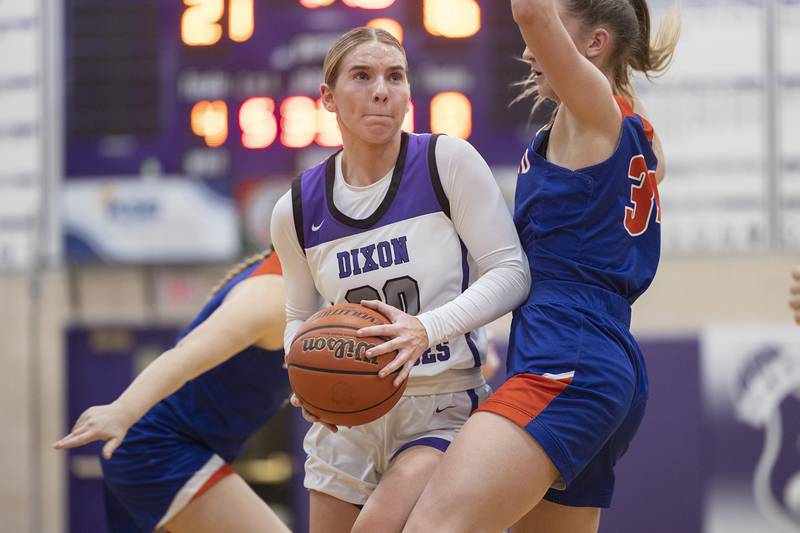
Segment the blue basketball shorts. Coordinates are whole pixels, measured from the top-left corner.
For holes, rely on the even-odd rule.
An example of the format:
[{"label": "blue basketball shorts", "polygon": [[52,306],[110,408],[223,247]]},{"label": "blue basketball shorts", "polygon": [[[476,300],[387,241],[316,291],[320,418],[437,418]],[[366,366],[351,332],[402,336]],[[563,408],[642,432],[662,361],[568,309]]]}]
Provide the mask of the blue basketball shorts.
[{"label": "blue basketball shorts", "polygon": [[103,471],[108,529],[114,533],[150,532],[159,530],[190,502],[225,477],[234,471],[222,458],[201,443],[179,435],[173,430],[157,422],[144,418],[131,428],[122,444],[115,451],[110,460],[100,459]]},{"label": "blue basketball shorts", "polygon": [[556,283],[540,282],[528,302],[515,312],[508,358],[509,378],[477,411],[490,412],[505,417],[526,430],[547,453],[562,478],[544,495],[547,500],[569,506],[610,507],[614,487],[614,466],[626,451],[643,418],[649,388],[644,357],[629,330],[631,308],[625,299],[604,289],[573,283]]}]

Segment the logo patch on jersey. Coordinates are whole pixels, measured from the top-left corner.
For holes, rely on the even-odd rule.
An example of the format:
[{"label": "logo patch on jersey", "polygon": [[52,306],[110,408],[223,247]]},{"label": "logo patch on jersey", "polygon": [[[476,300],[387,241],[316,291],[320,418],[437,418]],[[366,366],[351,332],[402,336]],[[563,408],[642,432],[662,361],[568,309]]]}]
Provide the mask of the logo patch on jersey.
[{"label": "logo patch on jersey", "polygon": [[518,170],[518,174],[524,174],[528,172],[531,168],[531,166],[528,154],[528,148],[525,151]]},{"label": "logo patch on jersey", "polygon": [[631,160],[629,165],[628,178],[634,182],[631,186],[630,201],[634,207],[625,207],[624,225],[628,233],[634,237],[644,234],[648,228],[653,210],[656,209],[656,223],[661,224],[661,212],[656,177],[656,172],[648,169],[646,161],[643,155],[637,154]]},{"label": "logo patch on jersey", "polygon": [[325,219],[324,219],[318,224],[312,224],[311,229],[312,232],[316,232],[320,230],[323,225],[325,221]]},{"label": "logo patch on jersey", "polygon": [[376,346],[373,344],[346,338],[324,337],[310,337],[303,339],[303,351],[307,352],[322,351],[326,350],[330,351],[335,358],[340,359],[347,358],[377,366],[378,362],[377,357],[370,358],[366,356],[366,351]]},{"label": "logo patch on jersey", "polygon": [[340,280],[353,276],[400,264],[410,262],[407,246],[407,237],[403,236],[398,238],[394,238],[389,241],[382,241],[362,247],[336,253]]}]

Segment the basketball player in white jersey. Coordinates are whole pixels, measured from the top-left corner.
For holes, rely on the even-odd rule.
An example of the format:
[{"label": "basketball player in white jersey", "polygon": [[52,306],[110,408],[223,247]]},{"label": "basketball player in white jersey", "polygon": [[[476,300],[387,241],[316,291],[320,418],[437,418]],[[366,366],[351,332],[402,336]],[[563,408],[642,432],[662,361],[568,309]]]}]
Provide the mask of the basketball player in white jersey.
[{"label": "basketball player in white jersey", "polygon": [[313,533],[399,531],[446,447],[489,390],[481,373],[487,342],[482,326],[513,309],[529,295],[530,275],[511,217],[487,164],[470,144],[460,139],[400,132],[410,99],[406,55],[400,43],[386,32],[360,27],[338,38],[326,57],[321,95],[326,109],[336,114],[343,138],[343,150],[301,174],[277,204],[272,217],[272,238],[284,266],[287,309],[286,348],[302,322],[325,304],[368,301],[392,320],[381,332],[393,340],[372,350],[391,351],[396,344],[405,346],[383,374],[399,369],[396,385],[409,378],[405,394],[389,414],[371,424],[350,428],[314,424],[303,442],[307,454],[305,485],[310,490],[310,528]]}]

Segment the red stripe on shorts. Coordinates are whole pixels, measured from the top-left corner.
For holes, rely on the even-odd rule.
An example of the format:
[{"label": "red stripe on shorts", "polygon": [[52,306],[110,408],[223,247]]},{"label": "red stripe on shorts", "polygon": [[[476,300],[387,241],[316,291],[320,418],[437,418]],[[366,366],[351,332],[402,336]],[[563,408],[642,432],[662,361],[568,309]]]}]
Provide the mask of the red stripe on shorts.
[{"label": "red stripe on shorts", "polygon": [[221,466],[217,471],[213,473],[197,492],[194,495],[191,500],[192,502],[205,492],[209,490],[220,481],[229,475],[234,474],[234,469],[227,463]]},{"label": "red stripe on shorts", "polygon": [[560,394],[567,388],[572,378],[557,380],[534,374],[518,374],[508,380],[474,412],[491,412],[507,418],[521,427],[525,427],[534,419]]}]

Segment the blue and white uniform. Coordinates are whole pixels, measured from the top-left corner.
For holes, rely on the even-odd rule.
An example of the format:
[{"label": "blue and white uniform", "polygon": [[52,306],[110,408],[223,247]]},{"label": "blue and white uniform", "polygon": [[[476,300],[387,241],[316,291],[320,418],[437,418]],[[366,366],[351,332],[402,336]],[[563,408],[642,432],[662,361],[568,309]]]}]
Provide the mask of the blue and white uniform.
[{"label": "blue and white uniform", "polygon": [[360,302],[365,299],[379,299],[419,318],[428,333],[430,347],[413,368],[404,397],[383,420],[333,433],[316,424],[306,436],[306,487],[355,504],[364,504],[391,461],[399,452],[413,445],[428,445],[444,450],[471,412],[489,394],[480,371],[485,356],[486,340],[482,326],[521,304],[529,290],[529,273],[508,211],[487,164],[466,141],[440,136],[403,133],[398,158],[392,171],[369,187],[352,187],[343,178],[341,152],[297,177],[290,191],[277,203],[272,220],[272,238],[286,271],[287,323],[285,342],[288,347],[302,321],[318,310],[322,303]]},{"label": "blue and white uniform", "polygon": [[518,179],[514,219],[532,269],[532,290],[526,303],[514,312],[508,358],[509,379],[479,410],[502,415],[526,429],[546,452],[562,476],[560,482],[544,498],[563,505],[609,507],[614,487],[613,466],[626,450],[643,417],[649,388],[644,358],[630,332],[631,304],[646,290],[655,276],[660,254],[660,208],[655,172],[658,161],[652,147],[653,129],[622,97],[617,99],[623,118],[618,146],[606,161],[574,171],[558,166],[545,159],[550,127],[542,128],[524,154]]},{"label": "blue and white uniform", "polygon": [[[290,393],[287,372],[283,367],[283,351],[270,351],[250,346],[218,366],[189,381],[177,391],[158,403],[130,428],[124,440],[109,460],[101,459],[104,479],[109,530],[115,532],[149,532],[159,529],[203,490],[230,471],[230,465],[241,452],[246,440],[276,413]],[[209,317],[222,303],[230,291],[239,283],[253,276],[282,274],[276,253],[240,272],[217,292],[179,337],[178,341]]]}]

